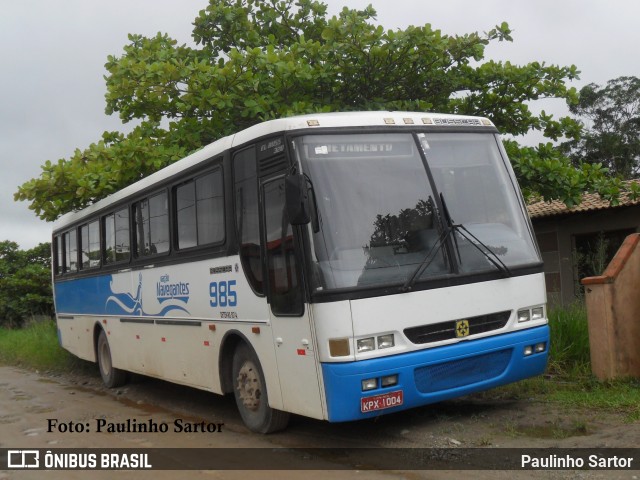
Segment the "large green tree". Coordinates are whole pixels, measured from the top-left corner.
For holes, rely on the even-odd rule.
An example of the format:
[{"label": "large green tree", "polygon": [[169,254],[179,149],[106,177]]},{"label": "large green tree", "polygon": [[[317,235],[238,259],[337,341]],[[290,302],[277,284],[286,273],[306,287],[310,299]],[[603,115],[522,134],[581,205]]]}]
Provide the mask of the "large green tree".
[{"label": "large green tree", "polygon": [[623,76],[609,81],[603,86],[591,83],[580,90],[579,101],[570,107],[570,111],[584,121],[585,127],[582,137],[566,142],[564,145],[573,161],[577,163],[601,164],[608,168],[611,173],[626,179],[640,178],[640,78]]},{"label": "large green tree", "polygon": [[[566,84],[579,75],[575,66],[566,67],[534,62],[524,65],[484,60],[485,49],[491,42],[512,41],[510,27],[504,22],[488,32],[450,36],[427,25],[389,31],[376,23],[373,7],[360,10],[345,8],[336,16],[328,17],[326,4],[312,0],[210,0],[210,4],[195,18],[193,36],[197,47],[181,45],[164,33],[151,38],[131,34],[123,54],[107,58],[107,114],[117,113],[124,123],[135,119],[141,123],[128,134],[105,132],[99,141],[75,152],[70,158],[44,164],[40,177],[22,184],[14,198],[27,201],[38,216],[49,221],[68,211],[81,208],[149,174],[216,139],[267,119],[302,113],[333,111],[382,109],[444,112],[488,116],[505,133],[516,136],[539,130],[548,140],[579,137],[580,125],[572,119],[533,113],[528,104],[543,98],[559,98],[575,104],[577,92]],[[574,166],[549,144],[524,149],[513,140],[506,143],[524,192],[576,203],[584,190],[597,191],[606,196],[614,198],[620,186],[597,165]]]},{"label": "large green tree", "polygon": [[45,243],[28,250],[21,250],[15,242],[3,241],[0,244],[0,325],[9,326],[20,326],[33,315],[53,315],[53,306],[51,284],[51,269],[50,244]]}]

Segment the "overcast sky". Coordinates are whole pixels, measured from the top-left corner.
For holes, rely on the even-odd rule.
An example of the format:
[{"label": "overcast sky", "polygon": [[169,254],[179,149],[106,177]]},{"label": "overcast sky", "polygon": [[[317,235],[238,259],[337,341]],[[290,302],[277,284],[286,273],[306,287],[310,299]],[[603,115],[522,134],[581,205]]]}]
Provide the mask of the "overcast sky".
[{"label": "overcast sky", "polygon": [[[166,32],[180,43],[191,43],[192,23],[198,12],[208,4],[208,0],[0,0],[0,167],[0,240],[13,240],[25,249],[50,240],[51,224],[38,220],[24,202],[13,202],[13,194],[19,185],[40,174],[40,166],[47,160],[56,161],[70,156],[76,148],[84,148],[98,139],[103,131],[125,129],[116,116],[108,116],[104,113],[105,73],[104,65],[109,54],[120,55],[130,32],[151,36],[158,32]],[[461,34],[476,31],[483,32],[506,20],[513,30],[514,42],[496,45],[487,49],[487,58],[523,63],[538,61],[563,65],[575,64],[582,73],[576,87],[592,82],[602,83],[622,75],[640,76],[640,27],[640,2],[628,0],[352,0],[325,0],[331,13],[336,13],[345,5],[358,9],[372,3],[378,13],[377,21],[387,28],[401,28],[428,23],[448,34]],[[562,114],[562,105],[555,103],[544,108]]]}]

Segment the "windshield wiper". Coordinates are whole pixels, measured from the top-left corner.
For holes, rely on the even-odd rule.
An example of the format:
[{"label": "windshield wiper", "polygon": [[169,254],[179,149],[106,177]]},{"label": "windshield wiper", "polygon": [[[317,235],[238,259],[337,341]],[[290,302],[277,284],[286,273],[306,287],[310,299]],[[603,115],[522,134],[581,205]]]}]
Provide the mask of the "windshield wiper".
[{"label": "windshield wiper", "polygon": [[410,291],[417,279],[431,263],[441,247],[454,230],[453,228],[448,228],[443,231],[434,245],[411,276],[407,280],[400,289],[403,292]]},{"label": "windshield wiper", "polygon": [[[434,245],[400,289],[401,292],[406,292],[411,290],[416,281],[434,260],[439,250],[440,250],[454,230],[452,222],[445,207],[443,209],[446,222],[446,228],[443,228],[441,233]],[[433,211],[438,214],[437,208],[434,202],[430,195],[429,202],[431,203]],[[438,223],[442,227],[442,223],[441,219]],[[435,217],[440,218],[439,214]]]},{"label": "windshield wiper", "polygon": [[[470,232],[463,224],[455,224],[450,216],[445,199],[442,193],[440,193],[440,197],[444,212],[445,219],[447,220],[450,229],[454,230],[467,240],[472,245],[479,251],[501,272],[507,277],[512,276],[510,270],[494,251],[490,249],[487,245]],[[462,264],[462,262],[456,237],[454,236],[454,241],[460,264]],[[484,250],[480,248],[481,245],[484,249]]]},{"label": "windshield wiper", "polygon": [[[509,269],[501,259],[484,243],[474,235],[463,225],[452,225],[452,227],[472,245],[479,251],[500,271],[507,277],[511,277],[512,275]],[[483,250],[480,246],[481,246],[485,249]],[[473,240],[475,240],[476,244]]]},{"label": "windshield wiper", "polygon": [[[443,215],[447,223],[449,231],[456,229],[456,226],[451,217],[446,203],[444,197],[442,193],[440,193],[440,197],[443,210]],[[458,244],[457,239],[454,234],[453,238],[454,244],[456,251],[457,257],[460,264],[462,263],[462,259],[460,255],[459,245]]]},{"label": "windshield wiper", "polygon": [[[441,192],[440,197],[443,209],[443,216],[448,227],[442,233],[435,244],[416,269],[403,285],[400,290],[404,292],[410,291],[417,280],[434,259],[437,252],[451,234],[457,232],[479,251],[502,273],[507,277],[512,276],[510,270],[498,256],[484,243],[474,235],[463,225],[454,223],[449,213],[444,197]],[[457,240],[453,234],[453,240],[459,262],[461,265],[462,261]]]}]

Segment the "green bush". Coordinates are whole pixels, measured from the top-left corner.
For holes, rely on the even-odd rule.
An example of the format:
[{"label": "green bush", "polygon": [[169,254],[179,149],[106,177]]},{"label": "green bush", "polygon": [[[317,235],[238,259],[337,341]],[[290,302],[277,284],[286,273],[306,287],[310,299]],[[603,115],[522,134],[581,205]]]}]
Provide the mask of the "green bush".
[{"label": "green bush", "polygon": [[0,326],[19,327],[34,316],[53,316],[53,304],[51,282],[51,271],[50,244],[45,243],[29,250],[21,251],[15,242],[3,241],[0,244]]},{"label": "green bush", "polygon": [[0,363],[14,365],[43,370],[60,371],[67,371],[82,368],[86,362],[79,359],[60,347],[57,336],[57,329],[54,320],[47,320],[32,323],[20,329],[12,329],[0,327]]},{"label": "green bush", "polygon": [[590,371],[590,353],[587,314],[584,304],[577,302],[568,307],[550,309],[549,314],[549,324],[551,332],[549,369],[550,373],[586,373]]}]

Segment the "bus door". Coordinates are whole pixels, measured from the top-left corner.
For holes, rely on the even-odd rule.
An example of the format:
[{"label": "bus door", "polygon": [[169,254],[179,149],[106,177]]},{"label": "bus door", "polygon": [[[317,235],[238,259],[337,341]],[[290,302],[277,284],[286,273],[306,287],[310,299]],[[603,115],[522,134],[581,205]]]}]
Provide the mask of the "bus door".
[{"label": "bus door", "polygon": [[273,337],[284,407],[286,411],[315,418],[323,418],[323,412],[319,381],[318,363],[309,309],[305,308],[304,295],[300,279],[300,263],[295,253],[295,241],[292,227],[287,218],[285,208],[285,174],[261,180],[262,209],[266,271],[267,295],[269,303]]}]

